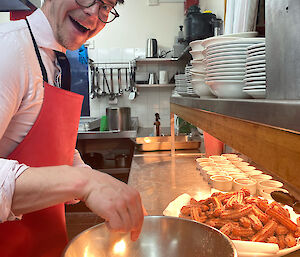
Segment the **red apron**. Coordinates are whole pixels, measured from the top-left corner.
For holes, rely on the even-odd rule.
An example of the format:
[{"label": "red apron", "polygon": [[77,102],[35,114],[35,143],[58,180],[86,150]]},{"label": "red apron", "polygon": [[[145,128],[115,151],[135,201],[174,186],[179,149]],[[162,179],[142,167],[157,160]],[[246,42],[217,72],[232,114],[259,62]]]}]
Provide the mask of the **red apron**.
[{"label": "red apron", "polygon": [[[44,100],[39,114],[33,126],[24,139],[8,157],[8,159],[12,159],[32,167],[36,167],[66,165],[72,165],[82,104],[83,96],[49,85],[46,81],[43,72],[44,82]],[[67,243],[67,237],[65,221],[64,203],[42,210],[23,215],[22,221],[10,221],[0,224],[0,257],[59,257]],[[38,51],[34,38],[35,50]],[[44,65],[40,62],[41,68]]]}]

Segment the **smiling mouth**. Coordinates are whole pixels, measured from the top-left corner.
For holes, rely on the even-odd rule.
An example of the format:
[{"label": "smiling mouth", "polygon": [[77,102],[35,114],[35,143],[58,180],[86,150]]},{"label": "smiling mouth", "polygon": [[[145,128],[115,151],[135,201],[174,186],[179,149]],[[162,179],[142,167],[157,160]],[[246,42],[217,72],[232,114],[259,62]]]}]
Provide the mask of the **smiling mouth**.
[{"label": "smiling mouth", "polygon": [[82,25],[71,17],[70,18],[70,19],[75,27],[76,27],[76,29],[83,33],[85,33],[91,30],[87,28]]}]

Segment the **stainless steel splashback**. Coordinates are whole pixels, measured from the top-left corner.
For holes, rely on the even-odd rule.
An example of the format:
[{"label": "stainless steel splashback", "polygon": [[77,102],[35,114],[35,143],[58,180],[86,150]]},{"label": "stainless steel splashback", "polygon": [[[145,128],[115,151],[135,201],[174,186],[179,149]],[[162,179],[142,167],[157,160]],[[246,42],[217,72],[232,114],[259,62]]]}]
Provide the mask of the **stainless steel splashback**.
[{"label": "stainless steel splashback", "polygon": [[300,99],[300,29],[300,1],[296,0],[266,0],[266,61],[267,83],[267,99],[278,99],[293,100]]}]

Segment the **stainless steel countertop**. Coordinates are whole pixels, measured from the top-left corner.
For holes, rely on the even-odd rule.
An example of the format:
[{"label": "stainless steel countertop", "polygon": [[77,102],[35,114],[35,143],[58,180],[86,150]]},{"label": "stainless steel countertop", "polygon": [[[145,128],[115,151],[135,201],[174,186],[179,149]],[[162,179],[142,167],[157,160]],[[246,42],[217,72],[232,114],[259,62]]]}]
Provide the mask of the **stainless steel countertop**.
[{"label": "stainless steel countertop", "polygon": [[137,130],[132,130],[128,131],[79,131],[78,134],[77,139],[100,139],[119,138],[133,138],[135,139],[137,135]]},{"label": "stainless steel countertop", "polygon": [[171,97],[170,102],[176,104],[192,108],[200,109],[232,117],[264,124],[300,132],[300,121],[299,117],[300,109],[300,100],[278,100],[256,99],[205,99],[186,97]]},{"label": "stainless steel countertop", "polygon": [[[159,152],[157,153],[150,153],[134,156],[128,183],[139,191],[145,208],[149,215],[162,215],[163,210],[167,207],[170,202],[183,193],[187,193],[193,196],[199,192],[210,193],[210,188],[200,175],[196,169],[195,158],[202,155],[200,153],[182,154],[177,154],[173,157],[170,156],[169,152]],[[284,256],[291,257],[300,256],[300,250]]]},{"label": "stainless steel countertop", "polygon": [[195,158],[201,156],[201,154],[188,154],[176,155],[172,158],[168,153],[157,153],[145,154],[137,156],[134,156],[129,177],[128,184],[136,188],[140,192],[145,208],[149,215],[162,215],[163,210],[167,207],[168,204],[181,194],[186,193],[194,195],[198,192],[210,192],[210,188],[200,175],[195,166]]}]

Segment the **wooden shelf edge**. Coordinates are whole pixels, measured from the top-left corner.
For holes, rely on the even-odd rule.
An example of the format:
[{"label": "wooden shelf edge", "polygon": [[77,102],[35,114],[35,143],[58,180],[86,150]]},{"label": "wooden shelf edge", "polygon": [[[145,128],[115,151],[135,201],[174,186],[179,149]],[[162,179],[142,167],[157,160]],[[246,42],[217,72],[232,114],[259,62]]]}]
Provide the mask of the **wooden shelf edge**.
[{"label": "wooden shelf edge", "polygon": [[208,133],[252,159],[256,163],[263,167],[267,170],[286,181],[300,190],[299,170],[300,164],[300,133],[291,132],[286,130],[257,123],[243,120],[207,111],[187,107],[171,103],[171,113],[174,113],[188,122],[202,129]]}]

